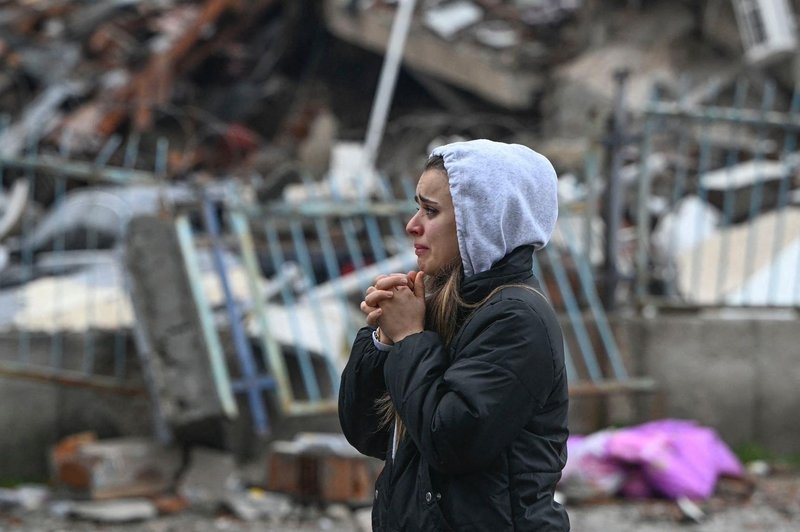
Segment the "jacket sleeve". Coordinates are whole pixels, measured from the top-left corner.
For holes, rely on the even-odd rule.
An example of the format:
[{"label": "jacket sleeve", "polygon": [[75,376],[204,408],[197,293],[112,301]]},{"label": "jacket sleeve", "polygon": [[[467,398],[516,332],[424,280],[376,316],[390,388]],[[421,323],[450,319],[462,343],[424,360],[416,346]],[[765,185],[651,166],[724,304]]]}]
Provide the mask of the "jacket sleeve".
[{"label": "jacket sleeve", "polygon": [[485,314],[492,317],[476,327],[480,332],[469,338],[454,356],[454,361],[448,367],[448,356],[437,333],[427,331],[410,336],[397,343],[384,368],[387,387],[409,434],[431,466],[444,473],[468,473],[486,468],[516,438],[535,410],[539,410],[553,389],[556,373],[553,350],[545,323],[531,306],[520,300],[505,299],[486,305],[495,307]]},{"label": "jacket sleeve", "polygon": [[384,377],[384,365],[388,353],[377,350],[372,340],[372,329],[365,327],[359,331],[352,347],[349,359],[341,377],[338,408],[341,427],[346,438],[357,450],[363,454],[385,460],[389,438],[389,428],[380,428],[379,419],[375,404],[376,400],[387,392]]}]

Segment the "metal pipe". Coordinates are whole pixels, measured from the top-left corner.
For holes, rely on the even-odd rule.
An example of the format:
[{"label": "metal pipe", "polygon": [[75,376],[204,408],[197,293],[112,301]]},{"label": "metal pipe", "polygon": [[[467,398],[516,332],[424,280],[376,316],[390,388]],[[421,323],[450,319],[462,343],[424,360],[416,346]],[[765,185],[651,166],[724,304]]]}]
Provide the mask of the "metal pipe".
[{"label": "metal pipe", "polygon": [[[614,78],[617,84],[615,96],[612,127],[609,142],[609,148],[611,152],[611,165],[607,193],[605,258],[604,290],[606,307],[611,311],[616,305],[616,289],[619,278],[617,259],[619,251],[619,244],[618,240],[622,214],[622,193],[619,173],[622,165],[622,148],[625,142],[624,119],[625,85],[630,72],[624,68],[614,72]],[[639,219],[640,226],[644,221]]]},{"label": "metal pipe", "polygon": [[397,77],[414,11],[416,0],[399,0],[398,8],[393,22],[380,77],[378,88],[371,112],[365,139],[364,157],[365,167],[368,171],[374,167],[384,131],[392,99]]},{"label": "metal pipe", "polygon": [[230,219],[233,232],[239,238],[239,246],[247,274],[248,287],[252,295],[251,299],[259,327],[259,333],[265,366],[269,368],[277,383],[276,392],[280,402],[282,411],[289,412],[293,398],[291,383],[286,365],[280,347],[271,332],[268,310],[261,296],[259,281],[261,277],[254,245],[248,223],[244,215],[239,212],[230,212]]},{"label": "metal pipe", "polygon": [[235,299],[232,291],[223,259],[222,250],[220,239],[221,232],[218,219],[212,202],[208,196],[204,194],[203,201],[203,218],[207,229],[211,238],[213,263],[222,287],[236,352],[238,356],[242,375],[240,379],[246,392],[256,432],[260,434],[265,434],[269,431],[268,414],[263,399],[262,393],[264,389],[274,388],[274,380],[271,380],[271,385],[266,388],[262,378],[257,373],[250,344],[243,327],[241,311]]},{"label": "metal pipe", "polygon": [[766,112],[753,110],[734,109],[712,106],[705,107],[701,109],[681,107],[679,103],[669,102],[650,103],[645,109],[645,116],[655,116],[677,118],[701,122],[711,120],[718,123],[730,123],[772,127],[789,131],[800,131],[800,123],[787,118],[786,113],[775,111]]},{"label": "metal pipe", "polygon": [[[302,343],[297,343],[297,358],[303,380],[304,387],[309,401],[315,402],[321,400],[321,392],[314,371],[309,353]],[[268,218],[265,222],[265,231],[272,261],[276,270],[285,262],[280,240],[273,220]],[[281,288],[282,299],[286,307],[293,338],[302,338],[302,331],[296,313],[296,303],[293,294],[286,285],[282,283]]]}]

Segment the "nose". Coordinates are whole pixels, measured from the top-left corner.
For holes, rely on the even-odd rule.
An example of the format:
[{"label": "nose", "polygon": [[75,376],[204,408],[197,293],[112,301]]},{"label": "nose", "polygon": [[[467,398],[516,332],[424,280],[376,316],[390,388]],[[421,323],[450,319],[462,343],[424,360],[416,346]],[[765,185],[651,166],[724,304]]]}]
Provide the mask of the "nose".
[{"label": "nose", "polygon": [[418,236],[422,234],[422,226],[419,220],[420,214],[421,211],[417,211],[412,217],[409,221],[406,226],[406,230],[409,235],[414,236]]}]

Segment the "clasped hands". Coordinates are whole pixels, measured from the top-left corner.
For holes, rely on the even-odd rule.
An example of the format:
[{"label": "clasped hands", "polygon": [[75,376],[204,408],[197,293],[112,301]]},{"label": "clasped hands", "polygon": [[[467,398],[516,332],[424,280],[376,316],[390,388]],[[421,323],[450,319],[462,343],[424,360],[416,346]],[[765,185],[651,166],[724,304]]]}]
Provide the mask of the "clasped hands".
[{"label": "clasped hands", "polygon": [[380,328],[380,342],[391,344],[398,342],[407,336],[424,330],[425,304],[424,273],[411,271],[407,274],[399,273],[378,276],[374,284],[366,290],[365,298],[361,303],[360,308],[367,316],[366,320],[368,325]]}]

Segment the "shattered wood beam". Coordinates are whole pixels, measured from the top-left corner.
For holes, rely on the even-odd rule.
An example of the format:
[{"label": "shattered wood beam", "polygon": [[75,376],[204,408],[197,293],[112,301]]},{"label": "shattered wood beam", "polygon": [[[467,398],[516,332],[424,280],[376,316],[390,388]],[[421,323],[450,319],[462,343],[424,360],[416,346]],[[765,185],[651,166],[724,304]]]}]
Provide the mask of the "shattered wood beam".
[{"label": "shattered wood beam", "polygon": [[174,44],[170,49],[163,53],[153,55],[142,73],[138,75],[133,83],[134,89],[134,103],[136,107],[133,118],[134,128],[139,131],[147,130],[153,125],[152,112],[153,106],[167,103],[171,94],[174,72],[177,62],[187,54],[206,28],[217,20],[227,9],[242,5],[239,0],[207,0],[200,16]]},{"label": "shattered wood beam", "polygon": [[[98,98],[111,102],[109,110],[100,121],[96,133],[103,138],[115,132],[131,113],[130,106],[134,106],[132,114],[134,128],[139,131],[147,130],[152,126],[153,118],[152,110],[154,106],[166,104],[171,96],[172,84],[178,62],[188,55],[206,27],[212,24],[229,8],[241,7],[242,2],[238,0],[208,0],[198,18],[168,51],[152,55],[143,70],[135,74],[127,85],[114,89]],[[213,48],[207,48],[206,56]]]},{"label": "shattered wood beam", "polygon": [[246,8],[247,12],[247,16],[241,17],[237,24],[233,24],[226,27],[211,39],[207,42],[191,50],[179,66],[178,71],[181,73],[189,71],[197,66],[216,50],[247,30],[257,21],[262,12],[276,3],[276,0],[260,0],[258,1],[251,1]]},{"label": "shattered wood beam", "polygon": [[[167,51],[153,55],[144,69],[133,75],[129,83],[122,87],[115,88],[99,96],[97,100],[109,102],[108,108],[97,127],[95,132],[103,139],[113,134],[128,117],[131,116],[135,130],[142,131],[149,129],[153,122],[153,107],[169,103],[175,76],[190,70],[198,65],[223,44],[233,38],[255,22],[257,15],[265,9],[275,4],[275,0],[260,0],[256,2],[243,2],[239,0],[208,0],[197,20]],[[241,19],[240,23],[223,29],[207,43],[196,46],[204,30],[230,9],[234,9],[245,15]]]}]

